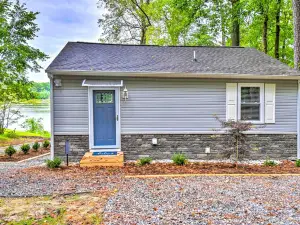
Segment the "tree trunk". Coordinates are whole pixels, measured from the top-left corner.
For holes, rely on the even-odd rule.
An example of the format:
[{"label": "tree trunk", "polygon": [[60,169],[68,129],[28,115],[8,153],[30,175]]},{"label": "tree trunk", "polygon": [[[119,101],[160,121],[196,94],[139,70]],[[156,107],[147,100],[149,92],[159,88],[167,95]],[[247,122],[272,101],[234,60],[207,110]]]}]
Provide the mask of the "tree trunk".
[{"label": "tree trunk", "polygon": [[286,63],[286,39],[284,38],[282,46],[282,51],[281,58],[282,62]]},{"label": "tree trunk", "polygon": [[222,46],[226,46],[226,34],[225,30],[224,17],[223,13],[221,13],[221,22],[222,36]]},{"label": "tree trunk", "polygon": [[140,45],[146,45],[146,30],[147,30],[145,26],[143,29],[142,27],[141,34]]},{"label": "tree trunk", "polygon": [[264,53],[266,53],[267,55],[268,51],[268,22],[269,18],[267,13],[264,13],[263,31],[263,49]]},{"label": "tree trunk", "polygon": [[293,4],[294,26],[294,61],[295,69],[296,69],[300,70],[300,0],[293,0]]},{"label": "tree trunk", "polygon": [[279,59],[280,57],[279,51],[280,39],[280,30],[281,32],[280,21],[281,5],[281,0],[277,0],[277,8],[276,19],[276,23],[275,40],[275,50],[274,48],[275,53],[275,55],[274,53],[276,59]]},{"label": "tree trunk", "polygon": [[231,34],[232,42],[232,46],[240,46],[240,32],[239,15],[239,10],[240,12],[239,5],[239,0],[231,0],[232,6],[232,36]]}]

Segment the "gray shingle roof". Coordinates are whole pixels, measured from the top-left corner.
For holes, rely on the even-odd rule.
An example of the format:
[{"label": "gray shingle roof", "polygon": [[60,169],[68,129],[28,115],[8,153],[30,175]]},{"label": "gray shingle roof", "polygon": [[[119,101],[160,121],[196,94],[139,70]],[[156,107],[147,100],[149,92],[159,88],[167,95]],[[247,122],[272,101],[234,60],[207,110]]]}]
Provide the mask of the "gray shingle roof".
[{"label": "gray shingle roof", "polygon": [[[46,70],[47,72],[56,71],[90,71],[115,72],[128,72],[163,73],[167,72],[176,73],[217,74],[233,74],[266,75],[300,75],[300,73],[277,60],[253,48],[227,47],[172,47],[168,46],[164,47],[154,46],[122,45],[76,42],[69,42],[63,49]],[[194,54],[195,50],[197,61],[193,60]]]}]

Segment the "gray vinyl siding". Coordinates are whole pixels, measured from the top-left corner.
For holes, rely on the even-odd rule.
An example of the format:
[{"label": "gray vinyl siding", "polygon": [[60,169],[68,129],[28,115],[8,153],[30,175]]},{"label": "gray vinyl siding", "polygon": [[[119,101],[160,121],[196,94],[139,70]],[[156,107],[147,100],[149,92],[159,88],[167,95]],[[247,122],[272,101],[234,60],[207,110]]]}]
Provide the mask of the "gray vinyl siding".
[{"label": "gray vinyl siding", "polygon": [[[297,81],[269,81],[257,80],[253,81],[237,80],[218,80],[196,79],[166,79],[134,78],[118,78],[123,80],[129,91],[129,98],[126,102],[121,100],[121,134],[132,133],[185,133],[210,132],[219,127],[219,123],[214,119],[213,115],[218,115],[221,119],[225,119],[226,107],[226,82],[276,83],[276,123],[267,125],[253,131],[282,132],[296,132],[297,110]],[[82,81],[88,77],[68,76],[61,76],[62,80],[62,87],[54,87],[54,132],[58,133],[79,134],[77,133],[88,134],[89,128],[88,123],[88,88],[81,86]],[[89,77],[89,79],[102,79],[98,77]],[[108,81],[112,78],[106,78]]]}]

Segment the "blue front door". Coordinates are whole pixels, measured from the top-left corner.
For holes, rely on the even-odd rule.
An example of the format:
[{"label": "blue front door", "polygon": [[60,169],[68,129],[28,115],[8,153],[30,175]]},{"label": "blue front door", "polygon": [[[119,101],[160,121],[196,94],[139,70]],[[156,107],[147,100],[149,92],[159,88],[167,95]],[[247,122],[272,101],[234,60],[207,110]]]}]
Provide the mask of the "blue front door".
[{"label": "blue front door", "polygon": [[93,100],[94,130],[94,146],[103,146],[116,145],[116,121],[115,98],[115,90],[103,90],[99,91],[93,91]]}]

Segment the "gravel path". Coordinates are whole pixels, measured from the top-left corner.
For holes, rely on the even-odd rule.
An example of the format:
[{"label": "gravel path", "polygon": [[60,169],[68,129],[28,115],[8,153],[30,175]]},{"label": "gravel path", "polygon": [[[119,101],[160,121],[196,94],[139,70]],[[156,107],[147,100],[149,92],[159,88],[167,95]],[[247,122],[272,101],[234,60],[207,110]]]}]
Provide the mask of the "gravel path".
[{"label": "gravel path", "polygon": [[122,188],[108,202],[104,211],[104,218],[105,224],[200,224],[283,224],[288,225],[300,224],[300,176],[289,176],[287,177],[204,177],[145,179],[127,179]]},{"label": "gravel path", "polygon": [[15,170],[27,168],[35,166],[39,166],[44,165],[44,161],[47,159],[50,159],[50,152],[48,155],[34,159],[29,160],[24,162],[19,163],[15,162],[10,162],[6,163],[0,162],[0,176],[1,174],[1,173],[5,173],[12,170]]}]

